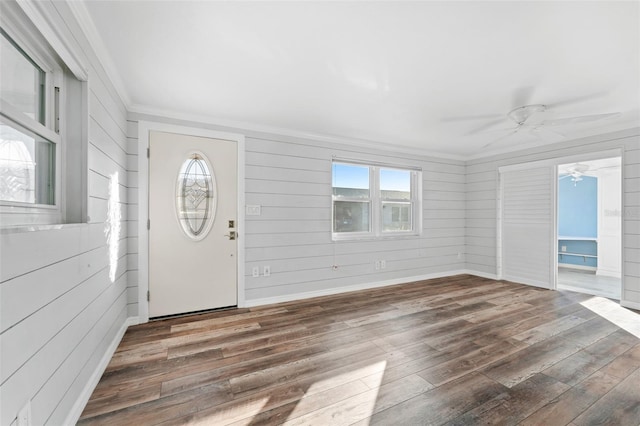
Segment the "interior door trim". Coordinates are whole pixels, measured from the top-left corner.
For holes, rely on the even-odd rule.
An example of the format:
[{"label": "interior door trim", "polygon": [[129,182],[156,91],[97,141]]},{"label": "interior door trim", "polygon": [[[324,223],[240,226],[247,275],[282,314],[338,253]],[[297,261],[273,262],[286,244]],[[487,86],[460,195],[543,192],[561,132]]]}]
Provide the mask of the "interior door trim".
[{"label": "interior door trim", "polygon": [[147,299],[149,288],[149,232],[147,225],[149,206],[149,160],[147,156],[150,132],[154,131],[215,139],[221,139],[235,142],[237,147],[237,228],[239,237],[237,241],[237,307],[245,307],[244,261],[245,251],[243,231],[245,226],[245,136],[241,134],[231,133],[151,121],[138,121],[138,224],[137,228],[138,234],[138,323],[144,323],[149,321],[149,303]]},{"label": "interior door trim", "polygon": [[[552,190],[553,202],[553,221],[552,225],[554,234],[554,238],[552,238],[554,259],[552,263],[552,289],[557,290],[557,259],[558,255],[557,248],[557,225],[558,221],[557,214],[557,188],[558,166],[562,164],[584,161],[596,160],[602,158],[617,157],[621,157],[623,166],[624,164],[624,146],[601,150],[593,150],[580,153],[564,155],[560,157],[555,157],[547,158],[535,161],[507,164],[498,167],[496,178],[497,185],[496,208],[497,212],[496,219],[496,275],[498,280],[503,279],[502,256],[503,237],[502,232],[502,208],[503,194],[501,174],[510,171],[523,170],[536,167],[542,167],[546,166],[553,167],[554,181],[554,186]],[[620,304],[626,306],[623,300],[625,287],[624,272],[624,261],[622,261],[621,270],[621,290],[622,294]],[[622,220],[621,227],[622,238],[621,239],[621,251],[623,257],[624,255],[624,243],[625,227],[624,220]],[[624,166],[620,172],[622,173],[622,212],[625,208],[624,193]]]}]

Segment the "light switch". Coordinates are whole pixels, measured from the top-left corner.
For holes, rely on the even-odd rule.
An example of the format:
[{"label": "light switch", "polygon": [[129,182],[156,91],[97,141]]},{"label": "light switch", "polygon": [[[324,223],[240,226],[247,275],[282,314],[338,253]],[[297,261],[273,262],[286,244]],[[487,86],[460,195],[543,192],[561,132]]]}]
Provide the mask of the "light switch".
[{"label": "light switch", "polygon": [[246,205],[246,215],[251,216],[257,216],[261,215],[261,206],[259,205]]}]

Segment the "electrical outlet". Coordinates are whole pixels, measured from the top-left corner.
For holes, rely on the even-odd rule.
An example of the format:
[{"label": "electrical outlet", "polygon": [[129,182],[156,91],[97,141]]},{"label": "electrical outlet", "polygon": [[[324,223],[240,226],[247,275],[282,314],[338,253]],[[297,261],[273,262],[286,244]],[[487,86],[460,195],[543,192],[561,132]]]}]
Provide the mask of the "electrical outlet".
[{"label": "electrical outlet", "polygon": [[567,250],[567,246],[563,246],[565,245],[561,246],[561,250],[562,252],[566,252]]},{"label": "electrical outlet", "polygon": [[381,268],[381,261],[377,260],[376,262],[375,260],[375,269],[378,270]]},{"label": "electrical outlet", "polygon": [[264,266],[263,270],[263,274],[265,277],[270,276],[270,266]]},{"label": "electrical outlet", "polygon": [[26,401],[28,402],[22,407],[18,413],[16,424],[16,426],[31,426],[32,422],[31,417],[31,410],[30,401]]},{"label": "electrical outlet", "polygon": [[257,266],[256,266],[252,268],[252,277],[259,277],[260,275],[259,267]]},{"label": "electrical outlet", "polygon": [[381,269],[385,269],[386,267],[386,261],[384,260],[382,260],[380,261]]}]

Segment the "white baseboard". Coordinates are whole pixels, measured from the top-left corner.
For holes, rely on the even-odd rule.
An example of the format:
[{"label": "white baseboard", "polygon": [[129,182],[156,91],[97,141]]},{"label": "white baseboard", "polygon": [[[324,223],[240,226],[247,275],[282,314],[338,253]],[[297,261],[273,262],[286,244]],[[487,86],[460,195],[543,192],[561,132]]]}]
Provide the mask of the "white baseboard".
[{"label": "white baseboard", "polygon": [[596,275],[601,276],[606,276],[621,279],[621,271],[617,270],[610,270],[599,268],[601,269],[597,269],[596,274]]},{"label": "white baseboard", "polygon": [[250,307],[280,303],[316,297],[325,296],[349,292],[376,288],[401,284],[417,281],[439,278],[463,274],[467,274],[478,275],[464,270],[457,270],[424,275],[407,277],[383,281],[363,283],[349,286],[326,289],[315,291],[277,296],[273,297],[249,300],[245,300],[244,307]]},{"label": "white baseboard", "polygon": [[96,368],[77,399],[66,419],[64,425],[75,425],[78,421],[87,403],[116,350],[126,331],[129,326],[139,324],[139,317],[128,317],[117,332],[109,346],[106,350]]},{"label": "white baseboard", "polygon": [[621,300],[620,303],[621,306],[632,309],[636,310],[640,310],[640,303],[636,302],[628,301]]},{"label": "white baseboard", "polygon": [[499,279],[497,275],[495,274],[478,271],[472,270],[463,270],[461,273],[472,275],[480,277],[494,280],[498,280]]},{"label": "white baseboard", "polygon": [[550,289],[550,284],[542,281],[534,280],[524,277],[503,277],[504,280],[516,283],[527,285],[544,289]]},{"label": "white baseboard", "polygon": [[579,265],[562,263],[558,263],[558,268],[571,269],[580,270],[591,271],[595,272],[597,269],[596,267]]}]

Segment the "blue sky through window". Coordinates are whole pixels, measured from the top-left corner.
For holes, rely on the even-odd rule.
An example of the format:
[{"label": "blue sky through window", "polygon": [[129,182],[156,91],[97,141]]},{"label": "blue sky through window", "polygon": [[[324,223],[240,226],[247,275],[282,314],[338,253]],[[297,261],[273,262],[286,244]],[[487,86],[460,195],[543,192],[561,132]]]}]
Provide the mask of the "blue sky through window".
[{"label": "blue sky through window", "polygon": [[[369,168],[366,166],[333,163],[333,186],[340,188],[369,189]],[[397,191],[410,192],[411,188],[411,172],[407,170],[385,169],[380,169],[380,189],[387,191]]]},{"label": "blue sky through window", "polygon": [[411,184],[411,176],[410,171],[404,170],[384,169],[380,169],[380,189],[383,191],[397,191],[410,192]]},{"label": "blue sky through window", "polygon": [[369,189],[369,168],[365,166],[351,165],[337,163],[333,163],[333,187],[342,188]]}]

